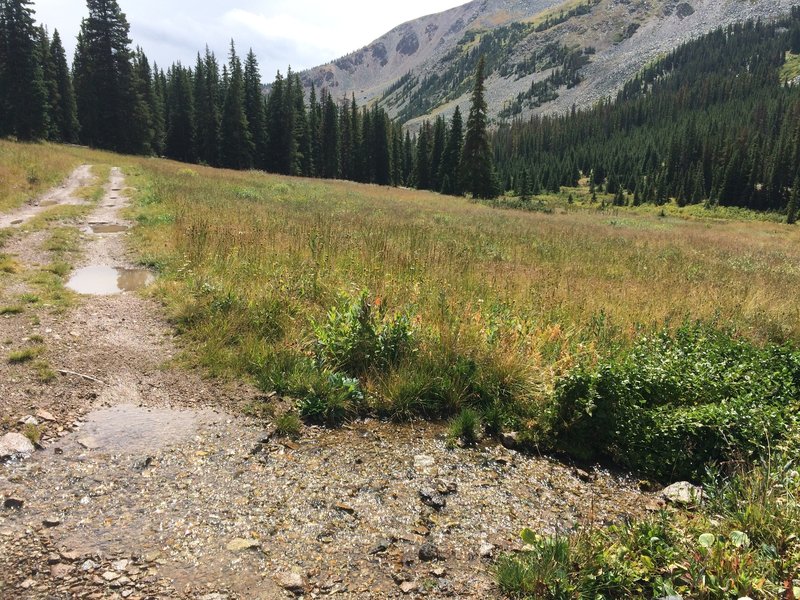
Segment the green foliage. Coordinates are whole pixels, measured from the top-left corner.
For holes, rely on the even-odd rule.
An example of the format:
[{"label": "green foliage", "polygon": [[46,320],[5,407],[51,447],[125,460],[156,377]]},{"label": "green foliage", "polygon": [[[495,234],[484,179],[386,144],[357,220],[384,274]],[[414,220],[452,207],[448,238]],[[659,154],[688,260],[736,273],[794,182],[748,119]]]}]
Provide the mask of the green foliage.
[{"label": "green foliage", "polygon": [[800,353],[787,347],[769,346],[762,348],[704,325],[685,325],[673,333],[667,332],[643,338],[621,356],[590,367],[578,367],[558,380],[556,387],[552,421],[559,448],[585,459],[607,457],[622,465],[662,479],[679,478],[699,479],[707,465],[741,459],[755,460],[772,445],[781,443],[798,424],[800,404]]},{"label": "green foliage", "polygon": [[337,371],[341,371],[355,377],[360,377],[372,371],[383,372],[414,352],[413,332],[407,315],[399,315],[388,321],[381,313],[384,306],[370,300],[369,295],[365,292],[355,299],[343,298],[338,306],[330,310],[325,321],[314,326],[318,362],[325,367]]},{"label": "green foliage", "polygon": [[[774,466],[764,465],[709,486],[707,492],[712,501],[697,514],[666,513],[603,528],[583,530],[568,536],[545,537],[528,530],[521,532],[526,547],[521,553],[501,555],[493,567],[502,592],[512,598],[549,599],[586,598],[650,598],[674,595],[705,600],[743,597],[766,598],[779,597],[796,576],[800,547],[796,534],[800,501],[800,480],[791,462]],[[746,522],[740,517],[746,514],[762,515],[758,522]],[[761,527],[775,533],[766,540],[760,535]]]},{"label": "green foliage", "polygon": [[464,408],[458,415],[451,420],[449,427],[449,437],[451,441],[460,441],[467,446],[472,446],[476,444],[480,437],[480,429],[481,423],[479,414],[475,411],[469,408]]},{"label": "green foliage", "polygon": [[293,411],[287,411],[278,416],[275,420],[276,436],[295,438],[300,434],[302,427],[302,423],[297,413]]}]

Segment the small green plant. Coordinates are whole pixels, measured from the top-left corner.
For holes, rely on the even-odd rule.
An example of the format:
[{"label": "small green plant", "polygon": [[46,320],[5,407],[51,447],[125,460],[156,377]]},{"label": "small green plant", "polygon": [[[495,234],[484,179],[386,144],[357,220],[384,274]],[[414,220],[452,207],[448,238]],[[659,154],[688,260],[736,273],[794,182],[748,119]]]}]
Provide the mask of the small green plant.
[{"label": "small green plant", "polygon": [[40,428],[36,425],[30,423],[25,425],[23,432],[23,435],[29,439],[34,446],[38,446],[41,440],[41,433]]},{"label": "small green plant", "polygon": [[0,307],[0,315],[12,315],[21,314],[24,310],[23,306],[15,305],[7,306]]},{"label": "small green plant", "polygon": [[32,364],[37,378],[41,383],[50,383],[55,380],[57,376],[55,372],[46,360],[39,360]]},{"label": "small green plant", "polygon": [[276,436],[294,438],[300,435],[302,427],[302,423],[297,413],[293,411],[287,411],[278,416],[275,420]]},{"label": "small green plant", "polygon": [[481,423],[479,414],[475,410],[468,408],[464,408],[458,415],[451,420],[449,427],[449,439],[453,442],[460,440],[465,446],[474,446],[479,440]]},{"label": "small green plant", "polygon": [[18,351],[11,352],[8,357],[8,362],[11,364],[21,364],[32,361],[44,352],[44,348],[41,346],[34,346],[25,348]]}]

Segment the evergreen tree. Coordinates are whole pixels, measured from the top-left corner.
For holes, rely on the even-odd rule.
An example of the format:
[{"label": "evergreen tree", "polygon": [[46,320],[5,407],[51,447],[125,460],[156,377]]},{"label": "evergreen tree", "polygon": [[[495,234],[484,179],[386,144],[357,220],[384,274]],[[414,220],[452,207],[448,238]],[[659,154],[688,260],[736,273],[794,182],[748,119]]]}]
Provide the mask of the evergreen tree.
[{"label": "evergreen tree", "polygon": [[195,149],[194,110],[191,77],[189,70],[183,67],[179,63],[171,67],[167,75],[167,95],[166,104],[167,110],[166,155],[171,158],[186,162],[194,162],[196,155]]},{"label": "evergreen tree", "polygon": [[320,144],[320,109],[317,100],[315,87],[312,82],[309,100],[308,114],[309,144],[309,158],[308,162],[309,168],[309,176],[314,177],[319,177],[320,153],[321,153]]},{"label": "evergreen tree", "polygon": [[391,156],[389,142],[389,121],[388,117],[384,111],[375,105],[372,110],[372,115],[371,119],[372,127],[372,148],[374,183],[381,185],[388,185],[391,181]]},{"label": "evergreen tree", "polygon": [[422,126],[417,139],[414,168],[414,181],[416,189],[431,189],[431,178],[430,173],[431,157],[431,140],[432,134],[430,122],[425,121]]},{"label": "evergreen tree", "polygon": [[286,112],[289,105],[284,88],[286,83],[279,70],[271,87],[270,95],[267,100],[267,137],[269,141],[267,160],[267,171],[289,175],[291,170],[290,156],[291,152],[291,131],[286,127],[290,117]]},{"label": "evergreen tree", "polygon": [[77,107],[83,142],[93,146],[124,152],[140,152],[143,148],[135,146],[140,134],[135,129],[137,124],[132,117],[137,111],[130,52],[129,25],[116,0],[86,0],[89,14],[82,22],[73,66]]},{"label": "evergreen tree", "polygon": [[42,53],[39,41],[39,32],[34,23],[32,4],[31,0],[0,0],[0,135],[13,135],[22,140],[40,139],[48,135],[48,100],[42,65]]},{"label": "evergreen tree", "polygon": [[787,224],[796,224],[800,210],[800,171],[799,169],[794,179],[793,190],[787,209]]},{"label": "evergreen tree", "polygon": [[493,177],[492,157],[488,139],[487,122],[487,106],[484,96],[484,77],[485,61],[482,56],[478,63],[475,78],[475,83],[471,99],[471,106],[466,126],[466,130],[461,162],[461,173],[464,189],[476,198],[491,198],[495,196]]},{"label": "evergreen tree", "polygon": [[234,42],[231,41],[229,60],[229,81],[226,92],[222,113],[220,135],[220,160],[223,167],[239,169],[246,169],[253,167],[253,155],[255,147],[245,112],[245,97],[242,65],[236,53]]},{"label": "evergreen tree", "polygon": [[442,189],[441,170],[445,148],[446,132],[446,125],[443,117],[437,116],[434,123],[431,147],[430,166],[430,172],[431,182],[430,189],[437,191]]},{"label": "evergreen tree", "polygon": [[441,164],[439,178],[442,183],[441,192],[450,195],[461,195],[460,172],[461,151],[463,143],[463,123],[460,108],[456,106],[449,128],[446,145]]},{"label": "evergreen tree", "polygon": [[519,177],[519,183],[517,192],[519,197],[522,202],[527,203],[530,201],[530,182],[528,172],[524,167]]},{"label": "evergreen tree", "polygon": [[324,178],[332,179],[339,176],[338,120],[337,107],[330,93],[323,90],[321,130],[321,170],[320,175]]},{"label": "evergreen tree", "polygon": [[244,69],[244,111],[248,122],[250,135],[254,144],[254,151],[253,164],[259,168],[265,168],[267,163],[267,134],[265,108],[260,75],[257,59],[251,47],[246,57]]},{"label": "evergreen tree", "polygon": [[221,91],[219,67],[216,57],[206,45],[205,54],[202,58],[198,53],[194,75],[194,94],[196,110],[196,121],[195,125],[197,154],[200,161],[211,166],[219,166],[220,138],[220,121]]},{"label": "evergreen tree", "polygon": [[68,66],[65,53],[58,30],[54,31],[49,51],[55,85],[55,97],[50,110],[51,130],[56,141],[71,143],[77,143],[80,127],[77,117],[77,110],[71,76]]}]

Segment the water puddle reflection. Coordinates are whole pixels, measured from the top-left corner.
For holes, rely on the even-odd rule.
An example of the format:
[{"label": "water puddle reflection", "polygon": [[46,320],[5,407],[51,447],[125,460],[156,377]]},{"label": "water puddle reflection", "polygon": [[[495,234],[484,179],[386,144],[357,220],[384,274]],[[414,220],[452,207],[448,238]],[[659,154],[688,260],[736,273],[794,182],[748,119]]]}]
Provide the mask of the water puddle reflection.
[{"label": "water puddle reflection", "polygon": [[68,288],[80,294],[91,295],[111,295],[125,292],[136,291],[150,285],[155,279],[152,273],[145,269],[125,269],[106,266],[91,266],[77,270],[66,284]]}]

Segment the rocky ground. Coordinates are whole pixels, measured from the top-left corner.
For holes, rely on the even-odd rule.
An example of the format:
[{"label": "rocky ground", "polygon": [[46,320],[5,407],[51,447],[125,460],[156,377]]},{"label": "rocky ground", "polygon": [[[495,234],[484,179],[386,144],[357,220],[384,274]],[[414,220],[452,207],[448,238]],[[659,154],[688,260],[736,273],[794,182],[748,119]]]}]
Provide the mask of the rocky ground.
[{"label": "rocky ground", "polygon": [[[24,438],[7,436],[0,476],[0,598],[264,598],[337,596],[344,598],[442,597],[483,598],[498,596],[491,574],[491,559],[500,552],[520,547],[519,532],[524,526],[543,532],[571,529],[577,523],[606,523],[659,507],[656,497],[639,492],[634,483],[599,469],[581,471],[546,457],[528,456],[492,443],[473,449],[449,449],[442,425],[419,423],[398,425],[366,420],[332,431],[307,426],[296,441],[276,438],[268,421],[242,416],[242,407],[254,401],[281,403],[244,384],[220,382],[171,366],[179,347],[158,305],[134,293],[85,295],[66,313],[42,307],[0,317],[0,341],[5,353],[36,340],[57,377],[45,383],[33,364],[0,361],[0,433],[41,433],[38,450],[26,446]],[[125,224],[118,212],[125,204],[123,174],[114,169],[102,200],[85,222],[71,224],[82,231],[82,256],[77,266],[134,267],[123,233],[92,234],[93,222]],[[3,248],[26,270],[47,262],[42,232],[17,232]],[[0,306],[27,290],[22,280],[0,275]],[[28,206],[19,212],[27,219],[47,207]]]}]

